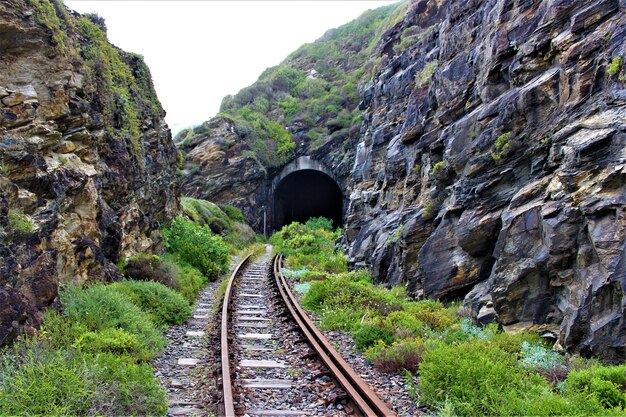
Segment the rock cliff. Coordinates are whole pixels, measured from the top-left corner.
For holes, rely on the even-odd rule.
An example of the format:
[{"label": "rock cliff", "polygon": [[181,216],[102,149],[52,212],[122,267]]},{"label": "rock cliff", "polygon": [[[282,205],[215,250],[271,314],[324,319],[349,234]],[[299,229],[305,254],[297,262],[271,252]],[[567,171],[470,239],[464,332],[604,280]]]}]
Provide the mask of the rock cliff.
[{"label": "rock cliff", "polygon": [[[311,145],[314,135],[298,135],[297,122],[282,116],[275,118],[291,131],[297,144],[293,157],[308,155],[323,162],[334,174],[347,199],[344,239],[352,265],[368,267],[378,281],[390,284],[406,283],[414,296],[464,300],[483,323],[495,319],[508,329],[535,328],[555,337],[562,347],[620,362],[626,357],[626,222],[625,218],[626,188],[626,2],[615,0],[504,0],[438,1],[414,0],[389,13],[378,32],[370,33],[371,57],[359,85],[361,121],[345,135],[330,136],[319,148]],[[247,150],[251,148],[236,122],[226,116],[204,125],[205,132],[186,138],[187,164],[186,192],[215,201],[240,205],[250,217],[271,202],[271,182],[285,162],[263,172]],[[313,58],[305,65],[298,61],[295,68],[318,77],[322,70]],[[251,107],[262,90],[257,83],[244,91]]]},{"label": "rock cliff", "polygon": [[[379,279],[390,283],[408,282],[414,295],[441,298],[463,298],[484,321],[495,317],[506,328],[535,328],[554,333],[562,346],[615,361],[626,358],[626,221],[624,214],[626,199],[626,79],[622,61],[626,53],[626,24],[625,3],[616,1],[494,1],[412,2],[403,20],[382,36],[379,51],[389,59],[364,90],[362,107],[367,114],[352,173],[346,234],[351,262],[367,265]],[[415,38],[406,49],[394,54],[392,48],[410,36]]]},{"label": "rock cliff", "polygon": [[104,22],[96,16],[81,16],[71,12],[58,0],[11,0],[0,3],[0,202],[0,344],[10,341],[24,329],[28,331],[40,323],[42,309],[55,302],[59,285],[89,281],[120,279],[115,261],[136,253],[159,250],[161,245],[160,222],[168,220],[179,211],[179,193],[175,183],[176,149],[152,84],[149,71],[140,56],[123,52],[107,42]]}]

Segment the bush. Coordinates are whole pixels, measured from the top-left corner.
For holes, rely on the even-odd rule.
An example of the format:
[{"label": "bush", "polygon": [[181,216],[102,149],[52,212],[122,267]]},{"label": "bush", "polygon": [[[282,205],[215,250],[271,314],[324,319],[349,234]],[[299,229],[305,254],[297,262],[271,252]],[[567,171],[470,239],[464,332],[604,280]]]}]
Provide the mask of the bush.
[{"label": "bush", "polygon": [[392,330],[388,328],[375,325],[363,325],[355,331],[354,336],[356,348],[360,351],[363,351],[373,345],[380,341],[384,342],[386,344],[391,344],[394,340],[394,338]]},{"label": "bush", "polygon": [[509,415],[506,398],[514,398],[521,395],[530,385],[546,386],[545,381],[538,376],[523,378],[522,373],[515,370],[516,359],[502,350],[491,347],[484,341],[473,341],[455,345],[437,344],[425,351],[420,368],[421,381],[420,396],[425,404],[435,408],[449,398],[459,415],[467,416],[486,415]]},{"label": "bush", "polygon": [[519,353],[519,365],[525,368],[536,371],[546,371],[555,367],[555,366],[564,364],[564,357],[548,349],[540,344],[532,344],[527,341],[523,341],[521,344],[521,350]]},{"label": "bush", "polygon": [[150,316],[133,303],[126,297],[111,287],[99,284],[85,289],[77,287],[69,288],[60,292],[60,296],[63,303],[68,320],[82,325],[89,331],[97,332],[109,329],[119,328],[137,336],[143,347],[151,354],[155,354],[165,346],[165,341],[160,331],[152,321]]},{"label": "bush", "polygon": [[600,366],[596,365],[584,370],[570,372],[565,382],[565,390],[569,395],[580,393],[593,397],[605,408],[618,407],[622,409],[626,408],[626,365],[612,366]]},{"label": "bush", "polygon": [[431,329],[436,330],[443,330],[453,325],[458,320],[454,310],[446,308],[441,302],[434,300],[422,300],[417,302],[413,302],[405,304],[405,309],[408,313],[412,314]]},{"label": "bush", "polygon": [[121,355],[128,355],[140,361],[142,361],[150,359],[150,353],[140,342],[138,337],[121,329],[115,328],[107,329],[100,332],[86,332],[75,341],[74,346],[86,352],[97,353],[106,352]]},{"label": "bush", "polygon": [[226,271],[230,260],[229,249],[220,236],[213,235],[206,225],[201,226],[178,215],[174,220],[169,229],[164,229],[165,243],[169,251],[185,262],[198,269],[203,274],[212,279],[216,279],[220,273]]},{"label": "bush", "polygon": [[[360,320],[367,314],[367,310],[361,309],[329,309],[322,311],[320,319],[320,327],[324,330],[332,330],[355,331],[360,325]],[[305,295],[311,290],[309,289]]]},{"label": "bush", "polygon": [[43,323],[37,335],[40,343],[50,349],[70,348],[79,337],[89,330],[83,325],[76,322],[71,322],[59,312],[49,309],[43,313]]},{"label": "bush", "polygon": [[155,323],[162,324],[181,324],[190,317],[192,313],[192,309],[188,301],[180,294],[157,282],[137,281],[125,281],[123,282],[110,284],[109,287],[124,295],[144,311],[149,313]]},{"label": "bush", "polygon": [[488,340],[494,337],[497,333],[498,329],[496,324],[490,324],[483,328],[476,325],[474,323],[471,319],[466,318],[457,323],[456,323],[438,334],[438,338],[448,344],[456,344],[474,340]]},{"label": "bush", "polygon": [[347,272],[347,263],[344,255],[335,250],[335,242],[341,234],[340,228],[332,232],[332,222],[324,218],[312,218],[305,224],[295,222],[283,227],[280,231],[273,234],[270,240],[278,252],[282,253],[286,256],[289,267],[295,269],[304,268],[334,273]]},{"label": "bush", "polygon": [[619,74],[624,64],[624,59],[621,57],[614,57],[608,67],[607,71],[609,75],[614,75]]},{"label": "bush", "polygon": [[172,267],[166,263],[164,263],[160,257],[152,255],[140,255],[130,258],[123,270],[124,275],[129,279],[143,281],[155,281],[173,289],[178,289],[178,284]]},{"label": "bush", "polygon": [[332,220],[328,219],[324,217],[317,217],[313,218],[310,218],[305,224],[306,227],[312,230],[318,229],[325,230],[331,232],[334,230]]},{"label": "bush", "polygon": [[208,280],[200,271],[187,263],[178,261],[171,255],[165,255],[165,261],[173,270],[178,286],[178,291],[191,303],[193,303],[197,295],[203,287],[207,284]]},{"label": "bush", "polygon": [[165,415],[168,407],[166,393],[160,386],[158,380],[154,378],[151,364],[135,364],[130,359],[109,354],[101,354],[96,357],[96,367],[95,380],[97,381],[94,398],[89,415],[116,415],[121,416],[140,415]]},{"label": "bush", "polygon": [[26,216],[22,210],[14,209],[8,209],[8,228],[13,231],[19,234],[24,234],[33,232],[33,224],[31,220]]},{"label": "bush", "polygon": [[222,211],[232,220],[236,222],[238,222],[245,223],[246,221],[245,217],[240,209],[234,206],[230,205],[225,205],[221,207]]},{"label": "bush", "polygon": [[389,373],[396,373],[403,369],[407,370],[411,372],[416,372],[421,361],[424,350],[424,345],[422,339],[407,339],[395,342],[390,347],[383,343],[379,342],[368,349],[365,353],[365,357],[378,369],[382,372]]},{"label": "bush", "polygon": [[426,325],[416,315],[406,311],[397,311],[391,312],[384,319],[385,326],[393,330],[397,333],[399,332],[403,334],[407,332],[413,337],[422,335]]},{"label": "bush", "polygon": [[4,352],[0,355],[0,415],[88,415],[96,386],[92,378],[92,370],[86,356],[75,350],[46,350],[33,343],[15,345],[15,348]]}]

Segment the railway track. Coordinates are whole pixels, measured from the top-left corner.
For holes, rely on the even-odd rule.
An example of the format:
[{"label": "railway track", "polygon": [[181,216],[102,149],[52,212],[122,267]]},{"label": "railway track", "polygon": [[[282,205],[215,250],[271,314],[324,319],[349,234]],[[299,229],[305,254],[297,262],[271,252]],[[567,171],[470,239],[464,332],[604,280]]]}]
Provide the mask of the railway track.
[{"label": "railway track", "polygon": [[222,308],[221,335],[222,379],[225,416],[355,416],[396,416],[391,410],[347,364],[299,306],[281,272],[282,256],[271,258],[269,252],[253,261],[247,256],[234,271],[226,291]]}]

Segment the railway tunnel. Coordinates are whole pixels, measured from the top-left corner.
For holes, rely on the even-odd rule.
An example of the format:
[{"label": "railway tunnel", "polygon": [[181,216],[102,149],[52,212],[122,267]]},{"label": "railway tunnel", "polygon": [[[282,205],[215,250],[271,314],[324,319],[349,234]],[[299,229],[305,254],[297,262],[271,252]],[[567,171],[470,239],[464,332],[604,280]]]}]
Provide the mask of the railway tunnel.
[{"label": "railway tunnel", "polygon": [[272,229],[277,230],[293,221],[306,222],[309,218],[322,216],[331,219],[335,227],[343,227],[344,196],[331,171],[320,163],[308,157],[301,157],[285,167],[279,176],[275,178],[272,185],[273,199],[273,214]]}]

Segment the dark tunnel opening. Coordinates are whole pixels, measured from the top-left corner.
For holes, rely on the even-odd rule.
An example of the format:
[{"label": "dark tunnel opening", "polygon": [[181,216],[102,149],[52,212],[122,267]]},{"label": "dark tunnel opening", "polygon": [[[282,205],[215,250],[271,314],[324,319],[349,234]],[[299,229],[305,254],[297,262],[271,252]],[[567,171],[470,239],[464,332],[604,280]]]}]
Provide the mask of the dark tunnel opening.
[{"label": "dark tunnel opening", "polygon": [[279,182],[274,193],[274,216],[273,229],[278,230],[285,225],[295,221],[305,223],[309,218],[322,216],[331,219],[334,227],[343,227],[343,198],[340,188],[334,180],[323,172],[305,169],[291,173]]}]

